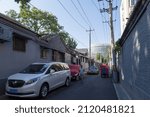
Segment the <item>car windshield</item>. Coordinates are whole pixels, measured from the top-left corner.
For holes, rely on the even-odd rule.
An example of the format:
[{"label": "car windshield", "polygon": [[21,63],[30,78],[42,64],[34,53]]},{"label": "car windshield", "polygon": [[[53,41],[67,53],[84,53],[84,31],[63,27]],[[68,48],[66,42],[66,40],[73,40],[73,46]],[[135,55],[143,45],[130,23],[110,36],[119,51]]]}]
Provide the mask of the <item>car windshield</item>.
[{"label": "car windshield", "polygon": [[42,73],[47,69],[48,65],[44,64],[33,64],[31,65],[30,65],[26,68],[20,72],[18,73],[32,74],[38,74]]}]

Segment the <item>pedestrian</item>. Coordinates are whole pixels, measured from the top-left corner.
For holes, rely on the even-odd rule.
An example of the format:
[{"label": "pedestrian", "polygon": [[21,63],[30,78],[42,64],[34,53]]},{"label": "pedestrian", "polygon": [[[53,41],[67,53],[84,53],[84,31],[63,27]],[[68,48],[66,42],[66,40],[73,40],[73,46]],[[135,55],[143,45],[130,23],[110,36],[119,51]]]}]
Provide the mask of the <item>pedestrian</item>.
[{"label": "pedestrian", "polygon": [[84,77],[84,70],[82,65],[80,65],[80,77],[82,81]]}]

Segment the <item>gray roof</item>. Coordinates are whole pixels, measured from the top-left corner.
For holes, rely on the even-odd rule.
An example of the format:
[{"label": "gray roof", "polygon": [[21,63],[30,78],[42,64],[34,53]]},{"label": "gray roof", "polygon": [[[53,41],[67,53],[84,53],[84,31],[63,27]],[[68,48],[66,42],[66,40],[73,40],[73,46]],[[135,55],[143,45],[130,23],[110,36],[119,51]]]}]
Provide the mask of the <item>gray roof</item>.
[{"label": "gray roof", "polygon": [[77,49],[75,50],[83,54],[87,54],[88,53],[88,49],[86,48],[80,48],[82,49]]},{"label": "gray roof", "polygon": [[9,21],[9,22],[14,24],[20,27],[24,28],[24,29],[36,34],[37,35],[39,34],[35,32],[36,31],[31,30],[17,21],[14,19],[5,15],[1,13],[0,14],[0,18],[5,19],[3,20]]}]

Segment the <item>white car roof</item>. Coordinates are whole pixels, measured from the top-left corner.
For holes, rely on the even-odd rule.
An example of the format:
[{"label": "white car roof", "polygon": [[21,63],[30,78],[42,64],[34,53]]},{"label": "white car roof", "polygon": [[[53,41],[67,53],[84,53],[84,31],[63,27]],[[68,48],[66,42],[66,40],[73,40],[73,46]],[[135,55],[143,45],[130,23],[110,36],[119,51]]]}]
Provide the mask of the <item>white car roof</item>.
[{"label": "white car roof", "polygon": [[57,62],[48,62],[46,63],[39,62],[35,63],[31,63],[34,64],[44,64],[49,65],[61,63],[61,64],[65,64],[67,63]]}]

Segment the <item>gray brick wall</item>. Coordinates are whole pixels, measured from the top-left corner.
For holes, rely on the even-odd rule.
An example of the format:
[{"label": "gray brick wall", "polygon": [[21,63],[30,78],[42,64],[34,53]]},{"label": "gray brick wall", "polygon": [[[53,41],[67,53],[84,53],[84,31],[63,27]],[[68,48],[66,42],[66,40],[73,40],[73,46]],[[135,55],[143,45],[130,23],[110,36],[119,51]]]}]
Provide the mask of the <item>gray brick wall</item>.
[{"label": "gray brick wall", "polygon": [[121,52],[121,74],[122,79],[120,84],[132,99],[150,99],[150,5],[149,3],[146,10],[135,26],[132,31],[127,38],[127,39],[123,45]]},{"label": "gray brick wall", "polygon": [[50,55],[49,55],[47,59],[41,59],[40,56],[40,46],[38,44],[31,40],[28,40],[27,44],[26,45],[26,52],[14,51],[12,46],[12,42],[8,42],[0,44],[0,79],[3,79],[8,77],[8,76],[21,70],[28,65],[34,62],[43,62],[41,61],[45,62],[49,60],[49,61],[51,60]]}]

